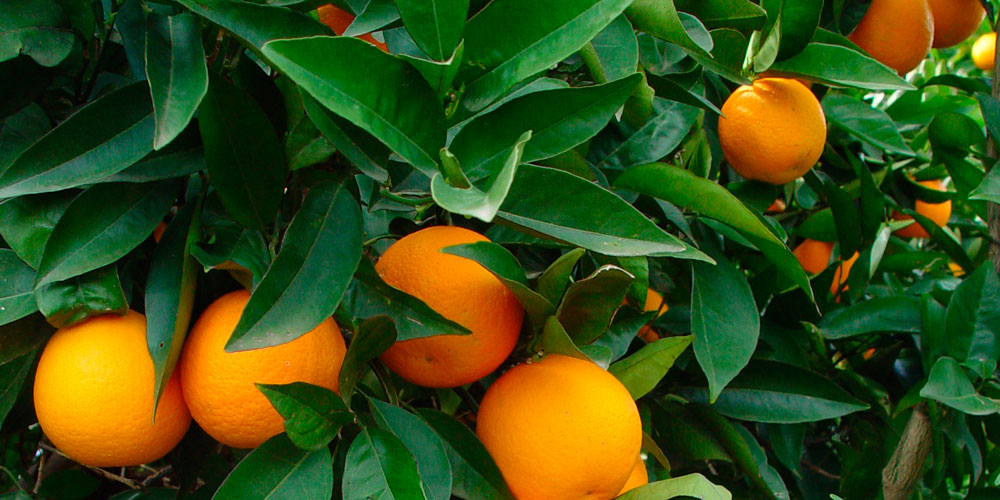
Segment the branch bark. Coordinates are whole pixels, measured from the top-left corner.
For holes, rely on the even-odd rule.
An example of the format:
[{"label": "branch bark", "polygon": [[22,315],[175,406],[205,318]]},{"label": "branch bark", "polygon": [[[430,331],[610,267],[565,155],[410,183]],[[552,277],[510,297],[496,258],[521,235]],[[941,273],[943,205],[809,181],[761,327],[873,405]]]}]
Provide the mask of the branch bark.
[{"label": "branch bark", "polygon": [[883,480],[883,494],[885,500],[908,500],[919,480],[923,471],[923,465],[932,448],[932,430],[930,421],[924,404],[920,404],[914,409],[892,456],[882,472]]}]

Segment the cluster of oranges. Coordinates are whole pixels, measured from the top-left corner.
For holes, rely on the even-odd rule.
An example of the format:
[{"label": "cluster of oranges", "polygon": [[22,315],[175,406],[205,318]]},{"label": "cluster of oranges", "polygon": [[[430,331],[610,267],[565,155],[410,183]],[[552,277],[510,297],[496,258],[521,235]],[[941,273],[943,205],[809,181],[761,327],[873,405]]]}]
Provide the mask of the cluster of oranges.
[{"label": "cluster of oranges", "polygon": [[[236,448],[254,448],[283,430],[284,420],[255,385],[305,382],[336,391],[347,346],[336,323],[330,317],[309,332],[288,343],[260,349],[230,353],[223,349],[251,295],[242,289],[218,298],[202,312],[188,334],[177,366],[163,392],[154,416],[153,365],[147,350],[145,317],[137,312],[95,317],[55,332],[42,353],[34,385],[34,401],[40,425],[49,439],[66,455],[88,466],[132,466],[154,461],[168,453],[185,435],[192,417],[204,431],[220,442]],[[649,481],[640,454],[642,434],[639,412],[627,389],[612,375],[591,361],[550,353],[510,369],[489,386],[477,414],[477,433],[499,466],[512,492],[520,499],[592,498],[607,499]],[[375,268],[387,283],[425,301],[432,309],[472,331],[465,336],[437,336],[396,342],[379,359],[405,380],[427,387],[447,388],[471,383],[498,369],[513,351],[521,330],[524,311],[514,296],[495,276],[474,261],[441,252],[444,247],[489,240],[476,232],[456,227],[441,226],[422,229],[395,242],[380,258]]]}]

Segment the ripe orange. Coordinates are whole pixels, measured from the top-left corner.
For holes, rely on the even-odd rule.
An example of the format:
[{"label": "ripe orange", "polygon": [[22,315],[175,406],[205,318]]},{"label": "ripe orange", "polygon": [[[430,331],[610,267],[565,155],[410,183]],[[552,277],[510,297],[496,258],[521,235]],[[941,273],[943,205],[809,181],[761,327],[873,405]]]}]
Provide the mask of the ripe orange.
[{"label": "ripe orange", "polygon": [[842,291],[846,291],[850,288],[845,285],[848,279],[852,267],[859,257],[859,255],[856,251],[850,258],[841,262],[834,275],[834,278],[830,288],[831,294],[837,296],[839,291],[841,291],[841,286],[843,284]]},{"label": "ripe orange", "polygon": [[[952,209],[952,204],[950,200],[940,203],[929,203],[918,199],[915,202],[915,211],[920,214],[930,219],[939,226],[946,225],[950,217]],[[930,234],[919,224],[915,222],[914,223],[895,231],[896,235],[903,238],[928,238]],[[918,181],[918,183],[928,188],[940,191],[945,191],[945,185],[939,180]],[[912,219],[912,217],[894,210],[893,219],[898,220],[907,220]]]},{"label": "ripe orange", "polygon": [[[653,289],[649,288],[647,292],[645,303],[643,308],[643,312],[657,311],[657,318],[661,316],[668,310],[668,306],[664,302],[663,297]],[[637,336],[647,342],[652,342],[660,338],[659,334],[649,325],[645,325],[639,331]]]},{"label": "ripe orange", "polygon": [[474,382],[495,370],[513,351],[520,332],[524,313],[521,305],[501,281],[475,261],[441,252],[444,247],[490,240],[479,234],[459,227],[437,226],[420,230],[397,241],[381,257],[375,268],[386,283],[420,299],[441,315],[472,331],[469,335],[441,335],[397,342],[379,357],[391,370],[412,383],[428,387],[454,387]]},{"label": "ripe orange", "polygon": [[[822,272],[828,267],[834,244],[830,242],[826,242],[810,239],[804,239],[792,252],[807,273],[812,274],[817,274]],[[836,295],[840,289],[840,286],[846,282],[849,276],[850,270],[859,255],[856,251],[853,256],[845,261],[841,262],[835,273],[830,289],[832,294]],[[845,285],[844,290],[848,289]]]},{"label": "ripe orange", "polygon": [[153,420],[154,372],[146,341],[146,320],[142,314],[130,310],[125,316],[109,315],[99,316],[57,331],[45,346],[38,365],[34,385],[34,405],[39,422],[44,432],[58,449],[81,464],[97,467],[134,466],[154,461],[164,456],[181,440],[188,428],[191,418],[184,401],[176,370],[168,381]]},{"label": "ripe orange", "polygon": [[972,50],[971,55],[975,65],[979,68],[986,71],[993,71],[995,59],[996,43],[997,36],[996,33],[986,33],[978,38],[974,44]]},{"label": "ripe orange", "polygon": [[625,493],[631,490],[639,487],[648,484],[649,480],[645,465],[643,461],[640,457],[626,483],[621,490],[616,496],[620,496]]},{"label": "ripe orange", "polygon": [[785,211],[787,207],[786,202],[780,197],[775,199],[775,200],[765,211],[766,215],[767,214],[781,213]]},{"label": "ripe orange", "polygon": [[628,391],[615,377],[592,362],[551,353],[538,361],[521,364],[508,371],[491,385],[482,400],[477,419],[477,434],[497,464],[514,496],[520,500],[600,500],[613,498],[623,487],[634,470],[642,439],[641,423],[637,408]]},{"label": "ripe orange", "polygon": [[751,86],[742,86],[732,93],[721,108],[725,117],[719,119],[718,130],[720,144],[726,159],[741,176],[778,185],[785,184],[802,176],[815,165],[824,148],[827,130],[824,113],[818,101],[811,91],[795,80],[776,78],[757,79]]},{"label": "ripe orange", "polygon": [[953,46],[969,38],[979,27],[982,23],[986,13],[979,0],[928,0],[934,23],[933,48],[944,48]]},{"label": "ripe orange", "polygon": [[905,74],[916,68],[929,52],[934,36],[934,21],[927,0],[873,0],[868,10],[857,27],[848,37],[853,42],[883,64],[894,69],[900,74]]},{"label": "ripe orange", "polygon": [[[354,20],[355,16],[331,4],[318,7],[317,11],[320,22],[331,28],[337,36],[342,35]],[[386,44],[377,40],[370,34],[357,35],[357,37],[374,45],[385,52],[389,52]]]},{"label": "ripe orange", "polygon": [[949,262],[948,267],[954,277],[959,278],[965,275],[965,270],[958,264],[954,262]]},{"label": "ripe orange", "polygon": [[159,243],[160,240],[167,226],[166,223],[161,221],[154,230],[153,234],[154,242]]},{"label": "ripe orange", "polygon": [[235,327],[251,295],[243,289],[221,296],[203,312],[189,333],[181,356],[180,367],[183,391],[193,417],[206,432],[218,441],[236,448],[254,448],[284,429],[282,418],[254,384],[285,384],[295,382],[305,382],[335,391],[339,390],[339,374],[346,350],[344,340],[335,322],[329,317],[313,330],[288,343],[261,349],[229,353],[225,352],[224,347]]}]

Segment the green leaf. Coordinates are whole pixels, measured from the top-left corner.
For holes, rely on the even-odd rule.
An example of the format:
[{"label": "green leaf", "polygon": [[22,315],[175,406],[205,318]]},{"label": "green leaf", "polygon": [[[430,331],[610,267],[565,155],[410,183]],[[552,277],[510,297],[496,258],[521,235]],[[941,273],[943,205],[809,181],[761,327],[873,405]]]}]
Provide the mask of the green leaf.
[{"label": "green leaf", "polygon": [[400,14],[393,0],[368,0],[353,21],[342,34],[343,36],[354,37],[381,29],[400,19]]},{"label": "green leaf", "polygon": [[762,28],[765,22],[766,12],[756,4],[746,0],[674,0],[677,9],[695,16],[709,28],[714,30],[718,28],[727,27],[737,29],[758,30]]},{"label": "green leaf", "polygon": [[104,178],[99,182],[130,182],[135,183],[150,182],[187,176],[203,171],[205,167],[205,161],[203,151],[199,140],[197,144],[182,144],[190,141],[176,140],[161,150],[148,155],[144,159],[117,173]]},{"label": "green leaf", "polygon": [[149,274],[146,281],[145,296],[146,334],[147,346],[154,365],[154,409],[158,403],[179,357],[188,329],[193,309],[198,272],[197,264],[190,254],[190,249],[200,237],[200,220],[201,204],[200,200],[187,203],[165,229],[151,259]]},{"label": "green leaf", "polygon": [[356,318],[370,318],[381,315],[389,316],[395,324],[397,335],[397,340],[401,341],[438,335],[468,335],[470,331],[458,324],[441,316],[422,301],[385,283],[378,274],[369,260],[362,258],[355,276],[355,284],[345,299],[346,306]]},{"label": "green leaf", "polygon": [[571,338],[556,316],[551,316],[546,319],[543,329],[533,350],[541,353],[545,355],[550,354],[559,354],[584,360],[590,361],[592,359],[578,347]]},{"label": "green leaf", "polygon": [[441,252],[459,256],[476,261],[500,280],[511,292],[525,309],[531,323],[536,331],[544,325],[546,318],[555,312],[555,306],[543,296],[528,287],[528,282],[523,269],[513,254],[500,245],[490,242],[478,242],[451,246],[441,249]]},{"label": "green leaf", "polygon": [[697,176],[689,171],[664,164],[650,164],[628,169],[616,179],[614,186],[644,194],[667,201],[677,206],[693,210],[702,215],[722,222],[732,227],[749,240],[772,262],[776,264],[780,272],[789,278],[812,299],[813,295],[806,273],[783,241],[776,236],[761,219],[730,192],[714,182]]},{"label": "green leaf", "polygon": [[942,357],[937,360],[932,368],[925,385],[920,391],[920,396],[925,398],[934,400],[970,415],[988,415],[1000,412],[1000,401],[978,394],[969,378],[955,359],[948,357]]},{"label": "green leaf", "polygon": [[697,108],[679,102],[656,98],[653,105],[653,118],[647,121],[625,140],[598,154],[599,160],[595,163],[598,168],[626,169],[633,166],[659,160],[674,151],[682,142],[697,121],[701,111]]},{"label": "green leaf", "polygon": [[587,277],[571,284],[568,288],[556,314],[571,338],[579,345],[589,344],[602,335],[610,325],[615,313],[624,300],[627,291],[633,279],[632,275],[618,267],[609,265],[599,268]]},{"label": "green leaf", "polygon": [[733,496],[726,488],[714,484],[700,474],[696,473],[679,477],[653,482],[630,491],[616,498],[620,500],[665,500],[678,497],[693,498],[701,500],[732,500]]},{"label": "green leaf", "polygon": [[467,23],[465,31],[465,63],[459,76],[465,83],[466,88],[462,104],[470,112],[482,110],[521,81],[554,65],[576,52],[624,11],[632,0],[564,0],[557,3],[541,3],[530,0],[503,0],[490,3]]},{"label": "green leaf", "polygon": [[760,315],[745,274],[722,255],[714,255],[717,264],[713,265],[697,262],[692,262],[691,320],[694,353],[708,380],[710,401],[714,402],[725,387],[747,364],[756,348],[760,330]]},{"label": "green leaf", "polygon": [[214,269],[234,270],[234,263],[247,269],[252,275],[253,282],[257,282],[262,277],[270,262],[270,256],[261,231],[248,228],[232,220],[224,211],[217,197],[210,194],[206,200],[203,218],[207,232],[210,236],[208,242],[199,243],[191,248],[191,253],[204,267],[205,272]]},{"label": "green leaf", "polygon": [[[979,103],[986,127],[987,134],[996,142],[1000,138],[1000,102],[989,93],[990,89],[981,89],[974,93]],[[972,91],[972,89],[964,89],[967,91]]]},{"label": "green leaf", "polygon": [[224,28],[238,37],[254,48],[259,49],[271,40],[277,39],[329,35],[330,29],[309,16],[284,8],[239,1],[215,0],[178,0],[179,3],[193,12]]},{"label": "green leaf", "polygon": [[146,75],[150,86],[156,125],[154,140],[154,149],[160,149],[169,143],[185,129],[197,110],[208,89],[208,75],[201,38],[201,25],[194,15],[184,14],[169,17],[152,14],[147,17],[147,32],[145,54]]},{"label": "green leaf", "polygon": [[72,278],[48,284],[35,289],[35,300],[40,311],[51,325],[60,328],[70,326],[93,316],[110,313],[124,314],[130,308],[114,265],[109,265]]},{"label": "green leaf", "polygon": [[524,148],[522,161],[526,163],[553,157],[571,149],[593,137],[605,126],[634,90],[642,78],[638,73],[611,83],[586,87],[545,90],[529,94],[510,100],[493,110],[475,117],[457,133],[448,149],[459,158],[466,174],[474,181],[485,177],[499,168],[499,164],[508,158],[525,131],[532,131],[531,139]]},{"label": "green leaf", "polygon": [[428,2],[420,0],[396,0],[396,5],[408,32],[420,49],[435,60],[442,61],[450,57],[461,41],[469,8],[469,0],[437,0],[433,2]]},{"label": "green leaf", "polygon": [[48,67],[56,66],[70,55],[75,41],[74,35],[70,30],[60,28],[63,14],[57,3],[40,0],[8,0],[4,6],[4,12],[0,14],[0,55],[0,62],[12,59],[22,54],[29,56],[40,65]]},{"label": "green leaf", "polygon": [[763,7],[767,10],[769,15],[777,19],[775,28],[780,34],[780,49],[777,55],[778,59],[786,59],[799,53],[807,46],[812,39],[819,24],[824,5],[823,0],[764,0]]},{"label": "green leaf", "polygon": [[445,444],[428,423],[419,417],[398,407],[369,397],[372,414],[379,427],[393,433],[406,447],[416,460],[417,468],[426,496],[428,500],[447,500],[451,499],[452,481],[452,471]]},{"label": "green leaf", "polygon": [[530,130],[523,133],[511,148],[507,148],[507,156],[499,169],[492,173],[490,186],[485,192],[474,186],[460,187],[455,187],[449,184],[441,173],[435,173],[431,181],[431,193],[436,203],[443,208],[451,212],[477,218],[487,223],[492,222],[509,191],[518,167],[522,160],[522,156],[526,143],[533,137]]},{"label": "green leaf", "polygon": [[560,303],[564,293],[572,280],[572,272],[580,258],[587,252],[581,248],[576,248],[565,253],[553,262],[539,277],[536,283],[536,290],[540,295],[544,297],[552,304],[556,304]]},{"label": "green leaf", "polygon": [[326,500],[332,497],[334,480],[330,451],[325,448],[313,451],[300,450],[283,434],[279,434],[249,453],[232,471],[212,498],[214,500],[258,500],[282,498],[294,498],[304,500]]},{"label": "green leaf", "polygon": [[0,175],[4,172],[9,165],[14,162],[21,153],[42,137],[52,128],[45,111],[36,103],[31,103],[16,113],[6,118],[0,131]]},{"label": "green leaf", "polygon": [[285,154],[288,159],[289,169],[294,171],[324,162],[330,158],[337,150],[333,145],[319,130],[308,116],[302,115],[285,137]]},{"label": "green leaf", "polygon": [[614,81],[625,78],[635,72],[639,62],[638,42],[632,25],[624,15],[620,15],[599,33],[594,38],[591,42],[607,81]]},{"label": "green leaf", "polygon": [[[712,408],[723,415],[741,420],[771,423],[794,423],[811,422],[838,417],[866,409],[870,406],[858,400],[827,379],[815,373],[792,365],[772,361],[756,360],[749,364],[721,393]],[[693,401],[708,404],[708,394],[705,389],[681,391]]]},{"label": "green leaf", "polygon": [[396,339],[396,328],[390,318],[386,316],[375,316],[361,322],[357,328],[346,353],[340,372],[340,393],[343,399],[349,401],[359,380],[361,379],[368,362],[374,359],[392,346]]},{"label": "green leaf", "polygon": [[438,410],[422,408],[417,410],[418,415],[426,421],[444,441],[453,472],[452,494],[466,500],[509,500],[513,499],[499,470],[482,443],[470,429],[454,418]]},{"label": "green leaf", "polygon": [[753,463],[752,467],[743,467],[744,471],[758,487],[762,492],[775,499],[790,499],[787,487],[777,470],[768,463],[767,455],[754,436],[746,427],[738,425],[731,426],[739,438],[743,441],[743,445],[746,449],[748,462]]},{"label": "green leaf", "polygon": [[72,115],[22,153],[0,177],[0,198],[9,198],[26,194],[56,191],[92,183],[123,170],[149,153],[153,148],[154,120],[147,85],[142,81],[114,91],[98,99]]},{"label": "green leaf", "polygon": [[[227,352],[255,349],[286,343],[310,331],[334,313],[345,293],[361,258],[363,233],[363,223],[359,205],[344,185],[330,181],[324,181],[312,187],[301,208],[292,220],[285,234],[280,252],[252,293],[251,297],[226,345]],[[316,283],[323,283],[318,289]]]},{"label": "green leaf", "polygon": [[390,433],[378,428],[364,428],[357,436],[352,443],[347,455],[342,487],[343,500],[368,500],[373,499],[396,500],[426,500],[415,461],[402,442]]},{"label": "green leaf", "polygon": [[45,245],[45,249],[39,264],[35,287],[80,275],[116,261],[148,238],[169,209],[176,196],[176,185],[168,180],[160,183],[144,184],[123,184],[111,183],[92,186],[72,201],[53,229]]},{"label": "green leaf", "polygon": [[705,255],[658,227],[630,204],[610,191],[577,176],[559,170],[527,164],[521,166],[505,202],[497,216],[502,222],[528,234],[542,236],[609,256],[639,256],[646,255],[705,260],[710,260]]},{"label": "green leaf", "polygon": [[385,168],[391,152],[388,148],[368,133],[327,110],[307,94],[302,94],[303,103],[306,113],[323,135],[334,145],[337,150],[363,173],[377,182],[385,182],[388,178],[388,173]]},{"label": "green leaf", "polygon": [[611,365],[608,370],[625,385],[634,399],[637,400],[652,391],[673,365],[677,358],[685,351],[692,341],[692,336],[686,336],[662,338],[646,345],[635,353]]},{"label": "green leaf", "polygon": [[315,450],[324,449],[337,435],[342,427],[354,422],[354,416],[338,395],[329,389],[302,382],[294,382],[289,384],[279,385],[256,384],[257,388],[268,398],[272,405],[285,420],[284,425],[287,436],[296,446],[304,450]]},{"label": "green leaf", "polygon": [[812,42],[795,56],[771,65],[770,71],[782,74],[799,75],[826,85],[854,87],[872,90],[912,90],[914,87],[892,70],[869,56],[851,48],[835,44]]},{"label": "green leaf", "polygon": [[[395,53],[394,39],[404,40],[400,44],[407,44],[396,55],[412,64],[425,79],[438,96],[444,97],[451,88],[452,84],[460,69],[464,54],[464,41],[458,45],[449,58],[443,61],[428,60],[416,46],[410,38],[400,34],[395,38],[391,35],[385,36],[390,46]],[[407,49],[412,49],[416,54],[405,53]]]},{"label": "green leaf", "polygon": [[945,318],[948,343],[948,354],[972,369],[982,377],[990,377],[995,370],[1000,356],[1000,280],[990,263],[986,263],[962,280],[949,302]]},{"label": "green leaf", "polygon": [[34,298],[34,287],[35,273],[33,269],[26,264],[10,249],[0,249],[0,325],[6,325],[24,317],[38,310]]},{"label": "green leaf", "polygon": [[227,211],[235,220],[248,227],[263,228],[272,222],[279,207],[285,184],[286,168],[283,150],[272,125],[263,111],[249,94],[220,77],[212,75],[208,91],[199,108],[199,126],[204,144],[204,155],[210,179]]},{"label": "green leaf", "polygon": [[[437,170],[435,157],[445,141],[445,115],[433,91],[410,64],[385,53],[364,41],[348,37],[314,37],[301,39],[273,41],[264,47],[263,52],[278,68],[327,108],[375,136],[403,158],[429,177]],[[367,78],[358,78],[359,73],[367,74]],[[342,61],[338,64],[328,64],[332,60]]]},{"label": "green leaf", "polygon": [[663,40],[677,45],[690,53],[708,57],[708,52],[713,49],[713,43],[711,38],[706,36],[707,31],[696,18],[685,15],[689,24],[693,20],[697,25],[697,29],[691,30],[700,35],[693,36],[686,28],[684,21],[676,9],[674,0],[634,0],[625,12],[632,24],[638,29]]},{"label": "green leaf", "polygon": [[991,168],[986,174],[983,180],[969,195],[969,200],[981,200],[990,201],[996,203],[1000,203],[1000,168]]},{"label": "green leaf", "polygon": [[907,146],[896,125],[886,113],[866,103],[843,94],[831,93],[822,99],[823,108],[827,119],[831,124],[844,130],[865,142],[889,152],[909,156],[916,154]]},{"label": "green leaf", "polygon": [[2,424],[6,417],[14,406],[34,366],[34,362],[40,350],[40,345],[26,353],[0,364],[0,424]]},{"label": "green leaf", "polygon": [[833,340],[882,331],[916,333],[920,331],[920,298],[899,295],[895,296],[871,298],[828,313],[818,325],[824,337]]}]

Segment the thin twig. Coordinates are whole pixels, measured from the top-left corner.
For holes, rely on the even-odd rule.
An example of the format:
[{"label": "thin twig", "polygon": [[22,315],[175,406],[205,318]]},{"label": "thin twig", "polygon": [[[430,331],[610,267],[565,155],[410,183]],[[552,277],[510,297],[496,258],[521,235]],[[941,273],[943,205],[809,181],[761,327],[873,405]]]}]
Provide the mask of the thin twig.
[{"label": "thin twig", "polygon": [[36,476],[36,480],[32,492],[33,494],[37,495],[42,481],[44,464],[45,464],[45,450],[42,450],[39,457],[39,462],[37,471]]},{"label": "thin twig", "polygon": [[[85,466],[90,470],[106,478],[120,483],[132,489],[138,490],[142,489],[142,486],[136,482],[127,478],[113,473],[101,468]],[[54,447],[48,445],[43,443],[39,443],[39,446],[45,450],[52,452],[71,460],[73,459],[66,455]]]},{"label": "thin twig", "polygon": [[841,479],[839,475],[833,474],[812,463],[807,460],[802,460],[801,464],[810,470],[826,478],[838,481]]}]

